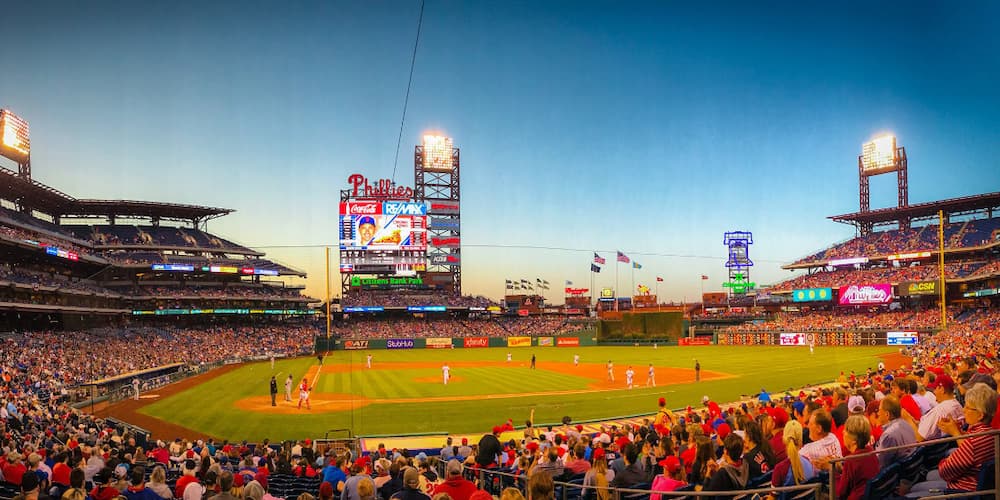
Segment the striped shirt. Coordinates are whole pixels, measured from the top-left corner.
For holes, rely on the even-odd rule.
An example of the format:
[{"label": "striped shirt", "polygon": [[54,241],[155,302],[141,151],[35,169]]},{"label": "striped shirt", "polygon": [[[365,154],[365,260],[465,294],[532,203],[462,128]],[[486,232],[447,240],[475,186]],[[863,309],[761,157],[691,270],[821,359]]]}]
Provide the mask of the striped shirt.
[{"label": "striped shirt", "polygon": [[[983,463],[993,458],[993,440],[991,436],[979,436],[965,439],[953,453],[941,461],[938,467],[941,478],[947,481],[949,489],[965,491],[975,491],[977,487],[978,474]],[[968,434],[972,434],[990,430],[990,426],[980,421],[968,428]]]}]

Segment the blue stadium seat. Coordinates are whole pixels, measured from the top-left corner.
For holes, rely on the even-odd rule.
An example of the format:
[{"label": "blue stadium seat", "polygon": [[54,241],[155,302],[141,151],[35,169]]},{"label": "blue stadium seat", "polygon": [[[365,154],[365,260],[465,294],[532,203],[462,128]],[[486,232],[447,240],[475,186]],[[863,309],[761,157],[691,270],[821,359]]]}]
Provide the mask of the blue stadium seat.
[{"label": "blue stadium seat", "polygon": [[893,497],[897,486],[899,482],[901,468],[899,463],[893,463],[888,467],[880,471],[875,477],[868,481],[863,499],[876,500]]},{"label": "blue stadium seat", "polygon": [[[995,458],[984,463],[978,475],[977,490],[979,491],[992,489],[996,487],[995,464]],[[991,498],[995,498],[995,495],[981,495],[979,500],[986,500]]]}]

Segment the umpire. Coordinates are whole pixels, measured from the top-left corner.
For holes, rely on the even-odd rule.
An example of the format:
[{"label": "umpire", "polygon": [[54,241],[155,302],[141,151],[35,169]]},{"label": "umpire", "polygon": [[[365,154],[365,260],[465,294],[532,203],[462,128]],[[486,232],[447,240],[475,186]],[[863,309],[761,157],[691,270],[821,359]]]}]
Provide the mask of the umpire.
[{"label": "umpire", "polygon": [[276,406],[276,396],[278,392],[278,388],[276,380],[273,374],[270,380],[270,390],[271,402],[272,406]]}]

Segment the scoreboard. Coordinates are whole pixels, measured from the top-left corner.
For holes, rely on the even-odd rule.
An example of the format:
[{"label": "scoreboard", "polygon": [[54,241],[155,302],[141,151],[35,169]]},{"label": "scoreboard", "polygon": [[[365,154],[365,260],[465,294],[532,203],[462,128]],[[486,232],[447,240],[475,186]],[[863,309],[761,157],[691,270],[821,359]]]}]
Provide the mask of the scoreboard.
[{"label": "scoreboard", "polygon": [[340,203],[339,223],[340,272],[347,274],[383,274],[410,275],[427,270],[427,204],[402,201],[376,201],[360,200]]}]

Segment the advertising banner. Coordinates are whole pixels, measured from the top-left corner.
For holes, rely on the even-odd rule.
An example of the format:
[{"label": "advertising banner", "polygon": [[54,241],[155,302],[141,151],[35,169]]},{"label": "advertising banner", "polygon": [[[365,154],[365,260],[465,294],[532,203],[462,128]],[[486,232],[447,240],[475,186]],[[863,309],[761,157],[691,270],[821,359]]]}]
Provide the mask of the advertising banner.
[{"label": "advertising banner", "polygon": [[683,337],[678,339],[678,345],[680,346],[711,345],[711,338],[706,336],[700,337]]},{"label": "advertising banner", "polygon": [[452,347],[452,338],[426,338],[426,348],[433,349],[448,348]]},{"label": "advertising banner", "polygon": [[539,347],[543,347],[547,346],[550,347],[554,345],[554,338],[552,337],[539,337],[538,340],[538,345]]},{"label": "advertising banner", "polygon": [[898,296],[936,295],[938,281],[920,281],[918,282],[903,282],[898,285]]},{"label": "advertising banner", "polygon": [[707,305],[712,304],[717,305],[726,304],[728,299],[726,292],[707,292],[703,294],[702,298],[703,304]]},{"label": "advertising banner", "polygon": [[904,332],[886,332],[887,340],[887,345],[917,345],[919,342],[919,336],[918,332],[912,331],[908,331]]},{"label": "advertising banner", "polygon": [[831,301],[833,297],[831,288],[811,288],[809,289],[797,289],[793,291],[793,302]]},{"label": "advertising banner", "polygon": [[386,349],[410,349],[414,348],[415,343],[413,339],[388,339],[386,342]]},{"label": "advertising banner", "polygon": [[363,201],[340,203],[340,250],[426,250],[427,244],[427,205],[420,203]]},{"label": "advertising banner", "polygon": [[489,347],[489,338],[485,337],[468,337],[463,339],[463,348],[484,348]]},{"label": "advertising banner", "polygon": [[805,334],[799,333],[780,333],[780,345],[785,346],[803,346],[807,345],[807,339]]},{"label": "advertising banner", "polygon": [[437,230],[453,230],[457,231],[460,230],[460,221],[456,219],[432,218],[430,220],[430,228]]},{"label": "advertising banner", "polygon": [[507,343],[508,347],[531,347],[531,337],[507,337]]},{"label": "advertising banner", "polygon": [[556,347],[575,347],[580,345],[579,338],[577,337],[561,337],[556,339]]},{"label": "advertising banner", "polygon": [[359,350],[368,349],[369,345],[369,340],[345,340],[344,345],[345,349],[350,350]]},{"label": "advertising banner", "polygon": [[844,306],[889,304],[892,300],[892,285],[887,283],[875,284],[853,285],[840,287],[839,292],[839,305]]}]

